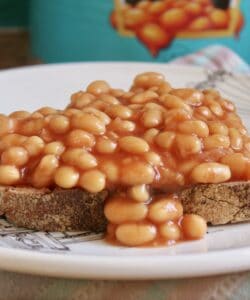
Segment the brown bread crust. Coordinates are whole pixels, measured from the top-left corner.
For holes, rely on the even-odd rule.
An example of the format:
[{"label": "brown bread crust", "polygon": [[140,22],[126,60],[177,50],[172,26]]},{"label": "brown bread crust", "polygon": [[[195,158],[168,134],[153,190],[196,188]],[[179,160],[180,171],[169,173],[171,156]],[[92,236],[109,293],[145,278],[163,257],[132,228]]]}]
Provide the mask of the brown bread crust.
[{"label": "brown bread crust", "polygon": [[[76,231],[89,230],[95,232],[101,232],[106,231],[107,221],[104,215],[104,201],[108,196],[108,192],[104,191],[96,194],[92,194],[80,189],[61,189],[57,188],[53,190],[16,187],[2,187],[0,190],[0,214],[5,216],[7,220],[19,227],[24,227],[36,230],[47,231]],[[187,188],[180,192],[180,196],[184,209],[184,213],[194,213],[203,217],[211,224],[215,225],[248,221],[250,220],[250,182],[232,182],[234,183],[210,184],[201,184]]]},{"label": "brown bread crust", "polygon": [[205,218],[208,223],[215,225],[248,221],[250,220],[250,181],[246,182],[238,182],[215,184],[200,184],[186,189],[181,192],[180,195],[183,205],[185,213],[195,213]]},{"label": "brown bread crust", "polygon": [[11,188],[1,188],[0,193],[0,212],[5,215],[6,219],[17,226],[44,231],[80,231],[89,230],[95,232],[101,232],[105,230],[106,226],[106,220],[104,214],[104,201],[108,195],[107,190],[96,194],[92,194],[80,189],[72,189],[66,190],[57,188],[53,190],[45,189],[23,188]]}]

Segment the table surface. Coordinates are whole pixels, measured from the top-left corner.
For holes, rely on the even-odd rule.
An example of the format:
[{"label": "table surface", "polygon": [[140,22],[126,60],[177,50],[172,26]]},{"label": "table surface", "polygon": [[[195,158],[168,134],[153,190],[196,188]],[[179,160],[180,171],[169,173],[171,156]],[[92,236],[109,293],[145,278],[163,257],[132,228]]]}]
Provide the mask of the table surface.
[{"label": "table surface", "polygon": [[235,299],[250,300],[250,273],[246,273],[200,278],[177,280],[143,281],[105,281],[62,279],[51,278],[36,276],[12,273],[0,271],[0,300],[25,299],[25,300],[34,299],[38,300],[43,299],[49,299],[78,300],[82,299],[107,300],[113,299],[126,300],[148,300],[152,299],[163,300],[175,300],[184,299],[182,295],[185,295],[185,300],[212,300]]}]

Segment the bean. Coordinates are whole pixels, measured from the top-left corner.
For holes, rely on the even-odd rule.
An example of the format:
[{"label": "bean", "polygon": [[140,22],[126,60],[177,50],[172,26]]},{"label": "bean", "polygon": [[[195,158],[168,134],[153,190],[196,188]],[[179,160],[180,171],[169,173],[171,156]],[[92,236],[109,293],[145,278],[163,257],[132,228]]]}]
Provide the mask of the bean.
[{"label": "bean", "polygon": [[176,135],[175,134],[174,132],[166,131],[159,133],[155,138],[155,143],[159,146],[165,149],[170,149],[172,146],[175,140]]},{"label": "bean", "polygon": [[27,150],[25,148],[16,146],[14,146],[7,149],[2,153],[1,158],[1,163],[3,164],[10,165],[21,166],[25,165],[28,161],[29,158]]},{"label": "bean", "polygon": [[81,129],[96,135],[100,135],[105,133],[105,125],[100,119],[93,115],[86,113],[82,113],[81,115],[77,115],[72,118],[71,123],[72,121],[72,126],[77,129]]},{"label": "bean", "polygon": [[106,110],[106,112],[110,117],[114,118],[118,117],[122,119],[128,119],[132,117],[133,111],[129,108],[123,105],[119,104],[115,105],[113,105],[109,106]]},{"label": "bean", "polygon": [[74,129],[76,130],[72,130],[66,137],[66,144],[71,147],[77,147],[92,148],[95,144],[95,137],[91,134],[83,130],[79,129]]},{"label": "bean", "polygon": [[148,88],[152,86],[158,86],[164,83],[164,75],[154,72],[146,72],[136,76],[134,80],[134,84],[139,87],[146,88]]},{"label": "bean", "polygon": [[221,117],[224,115],[224,112],[222,108],[219,103],[218,103],[214,101],[213,103],[209,105],[210,110],[216,115],[216,116]]},{"label": "bean", "polygon": [[91,154],[85,151],[84,149],[80,148],[72,148],[74,149],[69,149],[63,153],[62,158],[62,160],[66,163],[82,169],[84,169],[83,170],[92,168],[97,166],[97,162],[96,157]]},{"label": "bean", "polygon": [[105,81],[100,80],[96,80],[89,84],[87,88],[87,92],[96,96],[98,96],[102,94],[108,94],[110,90],[110,88],[109,84]]},{"label": "bean", "polygon": [[144,103],[157,99],[159,97],[157,93],[149,90],[147,91],[146,91],[138,93],[131,98],[130,101],[132,103]]},{"label": "bean", "polygon": [[225,135],[227,136],[229,131],[227,126],[221,122],[219,121],[210,121],[208,124],[209,130],[211,135],[212,134],[218,134]]},{"label": "bean", "polygon": [[24,136],[18,134],[12,133],[14,134],[8,134],[3,137],[1,137],[0,142],[0,151],[3,151],[7,149],[12,146],[18,146],[22,145],[27,138]]},{"label": "bean", "polygon": [[155,226],[151,224],[135,224],[131,223],[129,224],[122,224],[117,227],[116,232],[115,234],[118,241],[127,246],[139,246],[150,242],[154,240],[157,234],[157,230]]},{"label": "bean", "polygon": [[150,197],[147,187],[145,184],[141,184],[143,185],[136,185],[130,188],[128,191],[129,196],[134,200],[140,202],[146,202]]},{"label": "bean", "polygon": [[184,158],[192,154],[194,154],[199,153],[202,149],[202,145],[200,140],[198,137],[190,135],[178,134],[177,133],[176,140],[177,146],[180,153],[183,158],[184,156]]},{"label": "bean", "polygon": [[27,136],[39,135],[44,127],[44,119],[42,118],[40,119],[24,119],[21,124],[20,123],[18,129],[17,133]]},{"label": "bean", "polygon": [[106,183],[106,178],[105,174],[104,174],[98,170],[91,170],[86,172],[80,176],[79,185],[83,188],[87,190],[88,192],[95,193],[101,192],[105,187]]},{"label": "bean", "polygon": [[186,238],[191,239],[201,239],[206,233],[207,229],[207,225],[205,220],[201,217],[197,215],[193,214],[187,214],[189,215],[184,215],[184,216],[181,223],[183,233]]},{"label": "bean", "polygon": [[124,133],[133,132],[136,128],[136,124],[134,122],[120,119],[121,118],[116,118],[115,120],[111,122],[110,127],[110,128],[119,133]]},{"label": "bean", "polygon": [[59,164],[58,160],[56,156],[51,154],[48,154],[43,157],[38,165],[35,170],[32,177],[32,185],[37,188],[47,187],[53,183],[53,177],[55,172],[59,165]]},{"label": "bean", "polygon": [[178,128],[180,132],[187,134],[195,134],[199,137],[204,138],[204,137],[208,137],[209,133],[209,129],[206,123],[202,121],[196,120],[186,120],[188,121],[184,121],[178,125]]},{"label": "bean", "polygon": [[180,108],[185,110],[189,112],[193,111],[192,110],[191,107],[182,100],[182,98],[169,94],[164,94],[160,99],[161,103],[167,108],[171,109],[176,108],[176,109]]},{"label": "bean", "polygon": [[5,165],[0,165],[0,183],[1,185],[5,185],[10,186],[17,183],[20,179],[20,175],[19,171],[15,166]]},{"label": "bean", "polygon": [[26,111],[17,111],[12,113],[8,116],[11,118],[21,119],[28,118],[30,115],[30,113]]},{"label": "bean", "polygon": [[115,97],[111,95],[103,94],[104,95],[100,95],[99,98],[101,100],[107,103],[112,105],[116,105],[120,104],[120,101]]},{"label": "bean", "polygon": [[237,151],[241,150],[243,147],[243,142],[242,137],[239,131],[235,128],[230,128],[229,131],[230,144],[231,148]]},{"label": "bean", "polygon": [[203,141],[204,147],[205,150],[209,150],[215,148],[223,147],[224,148],[229,148],[230,144],[230,142],[229,137],[224,135],[218,134],[214,134],[210,136],[205,138]]},{"label": "bean", "polygon": [[45,116],[53,114],[57,114],[58,112],[59,111],[55,109],[50,107],[44,107],[40,109],[39,108],[38,112]]},{"label": "bean", "polygon": [[182,88],[178,89],[175,89],[171,91],[171,94],[179,97],[183,99],[187,104],[197,106],[201,105],[202,102],[204,98],[204,96],[202,92],[191,88]]},{"label": "bean", "polygon": [[242,153],[231,153],[233,154],[229,154],[223,157],[222,156],[221,163],[222,163],[230,167],[231,173],[232,171],[232,176],[238,179],[243,178],[247,168],[249,161]]},{"label": "bean", "polygon": [[211,120],[213,117],[213,115],[211,111],[208,107],[204,106],[200,106],[195,109],[195,111],[194,115],[199,119],[204,121],[209,120]]},{"label": "bean", "polygon": [[83,109],[82,108],[82,112],[84,112],[89,113],[89,114],[94,116],[101,120],[105,125],[108,125],[109,124],[111,120],[107,114],[101,111],[100,110],[93,107],[87,107]]},{"label": "bean", "polygon": [[168,94],[172,89],[171,85],[167,82],[164,82],[159,86],[158,91],[159,95]]},{"label": "bean", "polygon": [[119,146],[123,151],[135,154],[140,154],[149,151],[149,146],[147,142],[141,138],[133,136],[128,136],[120,138],[119,142]]},{"label": "bean", "polygon": [[60,166],[56,171],[54,177],[55,182],[57,185],[58,186],[62,188],[73,188],[77,183],[79,178],[79,174],[73,167],[65,166]]},{"label": "bean", "polygon": [[111,160],[104,160],[100,165],[99,167],[101,171],[105,174],[108,181],[111,182],[118,182],[119,180],[119,169],[116,163]]},{"label": "bean", "polygon": [[172,221],[177,220],[182,216],[183,212],[183,208],[180,202],[170,197],[166,198],[163,198],[151,204],[150,203],[148,217],[152,222],[157,223],[162,223],[168,221]]},{"label": "bean", "polygon": [[228,181],[231,177],[231,173],[230,169],[227,165],[213,162],[208,162],[210,163],[202,163],[195,167],[192,171],[191,175],[192,179],[196,182],[203,183],[219,183]]},{"label": "bean", "polygon": [[52,131],[57,134],[64,134],[69,130],[70,126],[70,122],[68,118],[64,116],[60,115],[53,115],[49,123],[49,126]]},{"label": "bean", "polygon": [[121,175],[120,180],[122,184],[128,185],[132,185],[149,184],[153,182],[155,176],[155,172],[151,165],[147,164],[143,162],[135,161],[133,161],[129,163],[122,166],[121,171]]},{"label": "bean", "polygon": [[162,165],[162,161],[160,155],[155,152],[150,151],[146,153],[145,152],[144,156],[147,162],[154,166],[158,166]]},{"label": "bean", "polygon": [[64,152],[65,148],[63,144],[64,143],[57,141],[59,142],[52,142],[47,144],[44,148],[44,153],[47,154],[53,154],[57,156],[59,156]]},{"label": "bean", "polygon": [[100,153],[111,153],[115,152],[117,145],[115,142],[109,139],[104,137],[99,137],[101,138],[97,139],[96,146],[96,150]]},{"label": "bean", "polygon": [[43,150],[45,145],[44,141],[39,137],[37,136],[31,136],[24,141],[23,146],[27,151],[30,156],[36,156],[40,154]]},{"label": "bean", "polygon": [[159,170],[161,175],[160,180],[160,185],[163,186],[167,186],[171,188],[176,187],[176,188],[184,185],[185,184],[185,180],[184,176],[180,173],[172,170],[169,168],[165,168],[163,167]]},{"label": "bean", "polygon": [[155,138],[159,133],[160,131],[157,129],[153,128],[151,129],[150,129],[145,132],[143,137],[145,140],[146,141],[150,144],[152,144],[153,143]]},{"label": "bean", "polygon": [[148,128],[155,127],[159,126],[162,122],[163,121],[162,112],[160,110],[156,109],[152,109],[144,112],[142,116],[142,122],[144,126],[144,127]]},{"label": "bean", "polygon": [[71,96],[71,103],[70,107],[72,107],[80,109],[84,107],[89,104],[95,100],[95,96],[89,93],[83,92],[77,92]]},{"label": "bean", "polygon": [[182,233],[180,227],[176,224],[172,222],[168,222],[166,223],[164,225],[164,223],[159,226],[159,232],[161,236],[168,240],[171,240],[176,241],[181,239],[182,235]]},{"label": "bean", "polygon": [[121,224],[127,222],[139,221],[143,220],[146,216],[148,211],[147,206],[144,204],[121,198],[115,198],[107,202],[104,209],[104,213],[107,219],[114,224]]}]

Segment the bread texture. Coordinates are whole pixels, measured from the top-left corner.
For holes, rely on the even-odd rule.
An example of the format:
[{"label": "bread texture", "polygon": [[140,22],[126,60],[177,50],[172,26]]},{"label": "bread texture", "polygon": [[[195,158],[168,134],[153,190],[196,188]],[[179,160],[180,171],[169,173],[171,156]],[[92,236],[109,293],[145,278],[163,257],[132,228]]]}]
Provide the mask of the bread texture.
[{"label": "bread texture", "polygon": [[231,223],[245,222],[250,220],[250,182],[235,182],[216,184],[201,184],[185,189],[179,194],[184,208],[184,213],[194,213],[203,217],[209,223],[213,225],[217,225]]},{"label": "bread texture", "polygon": [[87,230],[95,232],[102,232],[105,230],[107,222],[104,215],[104,202],[109,193],[106,191],[95,194],[88,193],[82,189],[62,189],[56,188],[52,190],[48,189],[40,189],[20,187],[11,187],[7,188],[3,187],[0,190],[0,213],[5,216],[8,221],[19,227],[24,227],[36,230],[47,231],[82,231]]},{"label": "bread texture", "polygon": [[[108,196],[108,191],[104,191],[96,194],[92,194],[78,188],[72,189],[62,189],[56,188],[52,190],[48,189],[40,189],[20,187],[0,187],[0,214],[5,216],[8,221],[19,227],[24,227],[36,230],[47,231],[82,231],[86,230],[96,232],[101,232],[106,231],[107,221],[104,215],[104,204],[105,200]],[[209,184],[201,184],[185,188],[180,192],[180,196],[184,209],[184,213],[195,213],[205,218],[208,223],[215,225],[248,221],[250,220],[250,182],[231,182],[233,183]]]}]

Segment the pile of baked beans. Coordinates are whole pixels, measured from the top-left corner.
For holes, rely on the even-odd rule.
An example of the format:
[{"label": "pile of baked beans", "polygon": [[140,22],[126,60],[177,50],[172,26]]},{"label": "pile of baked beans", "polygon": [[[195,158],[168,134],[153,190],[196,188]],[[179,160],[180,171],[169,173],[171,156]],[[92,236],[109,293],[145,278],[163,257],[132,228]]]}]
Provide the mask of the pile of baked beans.
[{"label": "pile of baked beans", "polygon": [[135,246],[188,239],[200,238],[206,233],[206,223],[201,217],[194,215],[183,216],[183,209],[176,193],[184,186],[200,183],[220,183],[228,181],[250,179],[250,139],[232,103],[225,99],[217,92],[213,90],[200,91],[192,88],[172,88],[161,73],[148,72],[136,76],[130,91],[112,88],[106,81],[95,81],[89,84],[86,90],[73,94],[69,106],[63,110],[44,107],[32,113],[19,111],[7,115],[0,115],[0,185],[26,185],[38,188],[57,186],[66,189],[78,187],[92,193],[97,193],[105,189],[110,190],[112,195],[105,205],[105,214],[109,222],[108,237],[117,240],[124,245]]},{"label": "pile of baked beans", "polygon": [[[197,33],[203,33],[212,30],[224,30],[228,28],[231,21],[232,15],[229,9],[224,9],[216,8],[212,0],[160,0],[156,1],[142,0],[134,5],[128,4],[123,4],[122,8],[114,10],[111,15],[111,22],[114,28],[118,28],[122,24],[125,29],[132,32],[146,45],[153,55],[157,55],[160,49],[167,47],[179,32]],[[243,23],[243,18],[239,11],[236,22],[236,33],[239,32]]]}]

